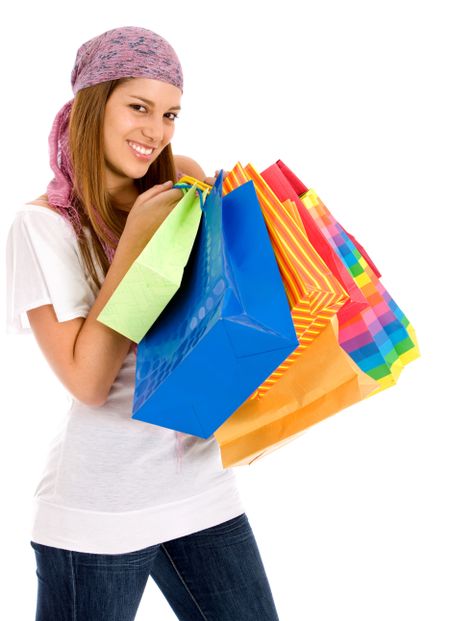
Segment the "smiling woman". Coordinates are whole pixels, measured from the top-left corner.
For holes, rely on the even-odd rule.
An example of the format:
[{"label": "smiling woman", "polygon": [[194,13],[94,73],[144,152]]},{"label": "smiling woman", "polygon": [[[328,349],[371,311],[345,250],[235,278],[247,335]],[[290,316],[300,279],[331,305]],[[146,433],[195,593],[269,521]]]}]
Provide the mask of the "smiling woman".
[{"label": "smiling woman", "polygon": [[[173,155],[171,148],[183,86],[182,68],[172,47],[160,36],[145,28],[123,27],[105,32],[80,46],[72,73],[73,98],[57,114],[50,135],[50,158],[55,177],[47,186],[46,202],[21,205],[7,237],[7,282],[8,332],[32,332],[47,362],[73,398],[62,429],[57,432],[35,492],[31,544],[36,556],[38,584],[37,618],[56,619],[76,618],[133,620],[150,574],[180,619],[214,618],[224,620],[245,619],[278,620],[264,568],[238,489],[233,469],[222,467],[220,448],[214,435],[206,439],[131,419],[136,373],[136,354],[133,342],[96,319],[143,248],[184,195],[181,190],[172,187],[179,173],[204,180],[204,171],[193,158]],[[136,312],[130,301],[129,313]]]}]

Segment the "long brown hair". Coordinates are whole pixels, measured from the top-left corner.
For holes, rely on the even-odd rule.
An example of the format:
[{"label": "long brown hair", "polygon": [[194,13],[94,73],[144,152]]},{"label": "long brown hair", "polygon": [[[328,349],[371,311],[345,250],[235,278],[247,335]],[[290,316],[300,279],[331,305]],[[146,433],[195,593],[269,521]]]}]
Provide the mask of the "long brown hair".
[{"label": "long brown hair", "polygon": [[[81,224],[87,228],[95,257],[101,268],[103,278],[106,276],[110,263],[100,240],[109,247],[115,249],[126,222],[128,213],[114,208],[105,183],[105,165],[103,135],[103,126],[106,103],[117,86],[133,78],[122,78],[97,84],[80,90],[75,96],[71,112],[69,126],[69,146],[73,165],[74,185],[72,192],[72,203],[79,213]],[[176,171],[170,142],[150,166],[147,172],[142,178],[133,181],[140,194],[154,185],[170,180],[176,182]],[[94,263],[88,239],[84,229],[77,237],[85,268],[96,287],[100,289],[101,284]],[[109,235],[107,229],[113,232],[113,236]]]}]

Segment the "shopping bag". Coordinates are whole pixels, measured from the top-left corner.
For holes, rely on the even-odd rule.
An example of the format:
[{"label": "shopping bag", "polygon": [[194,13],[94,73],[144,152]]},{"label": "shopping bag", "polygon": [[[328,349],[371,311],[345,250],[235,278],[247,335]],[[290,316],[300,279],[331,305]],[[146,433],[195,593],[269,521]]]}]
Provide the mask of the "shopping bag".
[{"label": "shopping bag", "polygon": [[263,398],[294,361],[310,344],[326,326],[329,321],[339,310],[348,299],[348,295],[312,246],[307,237],[302,226],[298,222],[299,217],[291,217],[289,204],[282,204],[255,168],[250,163],[244,168],[239,161],[228,174],[223,186],[225,195],[249,180],[253,181],[278,264],[288,298],[294,324],[299,342],[299,346],[263,383],[250,398]]},{"label": "shopping bag", "polygon": [[[417,358],[419,354],[418,346],[414,331],[410,323],[394,301],[381,282],[378,276],[379,272],[372,261],[367,261],[368,255],[364,251],[364,256],[340,224],[326,207],[314,191],[310,190],[301,197],[301,201],[312,215],[328,239],[332,243],[350,272],[365,297],[370,303],[386,334],[392,343],[398,356],[400,365],[403,366]],[[362,245],[358,245],[362,250]]]},{"label": "shopping bag", "polygon": [[281,202],[289,199],[294,203],[305,230],[306,235],[316,251],[348,294],[349,298],[339,311],[338,316],[341,323],[353,317],[364,309],[368,307],[368,303],[352,278],[342,261],[323,235],[313,218],[302,204],[297,194],[308,191],[305,185],[288,170],[286,171],[280,160],[266,169],[260,174]]},{"label": "shopping bag", "polygon": [[[364,250],[364,258],[356,246],[347,235],[346,248],[336,238],[336,224],[339,228],[340,238],[347,233],[333,220],[333,230],[327,227],[327,222],[314,210],[314,206],[324,207],[314,191],[307,188],[282,161],[278,160],[271,168],[261,174],[264,178],[273,176],[278,178],[275,168],[280,170],[294,193],[301,197],[296,203],[304,222],[313,220],[338,259],[345,267],[368,305],[359,312],[351,308],[343,309],[338,313],[339,323],[339,339],[341,344],[363,370],[379,382],[380,390],[389,387],[395,383],[404,364],[414,358],[418,353],[414,332],[408,321],[381,284],[378,277],[379,272]],[[374,291],[364,286],[367,282],[376,283],[379,292],[383,291],[383,296],[390,309],[384,304],[380,304],[381,299],[379,295],[373,295]],[[357,268],[349,269],[356,263],[355,254],[362,258]],[[369,279],[367,269],[361,270],[362,261],[370,272]],[[286,191],[285,186],[279,197],[284,198]],[[353,259],[349,259],[350,245]],[[365,275],[358,279],[363,270]]]},{"label": "shopping bag", "polygon": [[347,304],[338,312],[339,328],[339,340],[341,344],[345,343],[345,349],[366,373],[378,381],[380,390],[394,385],[398,376],[398,369],[394,365],[398,357],[373,310],[354,280],[340,256],[321,231],[314,219],[297,195],[304,196],[308,189],[280,159],[261,174],[280,198],[287,196],[293,198],[303,221],[310,241],[334,273],[340,277],[351,297],[351,305]]},{"label": "shopping bag", "polygon": [[367,397],[379,388],[377,382],[364,373],[338,343],[338,322],[335,315],[320,334],[294,362],[280,378],[263,399],[247,400],[213,433],[220,447],[223,468],[249,464],[275,450],[297,437],[307,429],[330,416]]},{"label": "shopping bag", "polygon": [[98,316],[97,320],[132,340],[139,343],[179,288],[185,267],[192,249],[199,225],[201,216],[200,198],[197,194],[196,186],[193,185],[168,215],[139,255],[134,261]]},{"label": "shopping bag", "polygon": [[[361,271],[365,271],[373,281],[375,285],[396,317],[406,329],[414,345],[408,354],[411,343],[407,343],[401,350],[402,361],[410,361],[420,355],[415,332],[409,321],[379,280],[382,275],[362,245],[339,223],[335,219],[319,198],[316,202],[319,208],[315,218],[327,226],[332,235],[334,226],[338,234],[334,238],[334,244],[339,250],[348,267],[351,272],[355,271],[354,275],[356,280]],[[277,165],[292,185],[302,199],[307,197],[308,189],[281,160],[277,160]],[[356,271],[351,268],[356,263],[360,263]],[[361,278],[360,285],[364,285],[365,279]],[[380,307],[378,315],[382,312]],[[328,217],[329,227],[326,221]]]},{"label": "shopping bag", "polygon": [[[300,197],[308,192],[308,188],[280,159],[273,166],[266,169],[265,173],[276,169],[281,172],[284,179],[297,197]],[[381,274],[365,250],[353,236],[344,229],[343,229],[348,236],[350,238],[371,267],[377,277],[381,277]]]},{"label": "shopping bag", "polygon": [[136,365],[136,378],[132,418],[205,438],[209,437],[249,396],[298,345],[297,339],[281,277],[256,195],[253,182],[249,182],[222,198],[222,170],[203,205],[200,227],[180,288],[164,311],[139,344]]}]

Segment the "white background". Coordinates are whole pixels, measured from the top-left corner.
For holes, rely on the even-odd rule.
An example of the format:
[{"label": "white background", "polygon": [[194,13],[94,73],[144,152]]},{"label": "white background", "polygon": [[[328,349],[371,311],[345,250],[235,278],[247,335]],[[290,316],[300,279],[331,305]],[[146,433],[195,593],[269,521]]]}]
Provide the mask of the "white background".
[{"label": "white background", "polygon": [[[70,73],[80,44],[114,26],[135,25],[151,28],[169,40],[182,61],[185,83],[181,112],[173,142],[174,152],[195,158],[211,176],[217,168],[231,169],[237,160],[263,169],[281,157],[307,185],[314,188],[341,223],[363,243],[383,275],[383,283],[415,327],[423,356],[406,367],[397,386],[328,419],[250,467],[236,468],[241,490],[282,621],[446,621],[450,620],[449,460],[448,264],[449,152],[449,20],[444,15],[444,2],[386,1],[296,2],[281,0],[269,4],[233,2],[79,2],[73,4],[21,2],[2,9],[1,72],[2,211],[1,240],[3,256],[6,233],[17,207],[43,193],[52,176],[48,161],[48,135],[55,113],[71,98]],[[70,401],[31,336],[1,336],[3,363],[1,458],[2,545],[0,618],[11,620],[34,619],[36,589],[35,562],[28,535],[31,501],[51,439]],[[165,621],[176,618],[154,583],[150,579],[136,619]],[[4,267],[1,284],[4,298]]]}]

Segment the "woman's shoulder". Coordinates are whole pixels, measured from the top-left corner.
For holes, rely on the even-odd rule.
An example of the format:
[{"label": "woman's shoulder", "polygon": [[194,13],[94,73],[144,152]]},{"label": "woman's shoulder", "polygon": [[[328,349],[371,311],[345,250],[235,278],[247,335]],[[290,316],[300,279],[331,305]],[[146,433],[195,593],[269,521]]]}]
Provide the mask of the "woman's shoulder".
[{"label": "woman's shoulder", "polygon": [[201,180],[205,177],[205,173],[199,163],[192,158],[182,155],[174,155],[173,157],[175,162],[176,168],[178,172]]},{"label": "woman's shoulder", "polygon": [[36,199],[25,204],[37,205],[40,206],[45,207],[52,211],[59,214],[58,210],[48,204],[48,197],[45,193],[44,195],[42,195]]},{"label": "woman's shoulder", "polygon": [[[15,221],[17,226],[25,226],[34,231],[42,231],[48,226],[50,222],[54,222],[57,227],[68,233],[69,237],[73,237],[75,233],[73,228],[69,221],[64,217],[60,211],[48,203],[48,196],[45,194],[31,201],[23,203],[16,211]],[[66,238],[65,234],[63,237]]]}]

